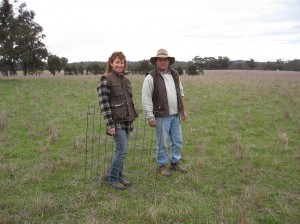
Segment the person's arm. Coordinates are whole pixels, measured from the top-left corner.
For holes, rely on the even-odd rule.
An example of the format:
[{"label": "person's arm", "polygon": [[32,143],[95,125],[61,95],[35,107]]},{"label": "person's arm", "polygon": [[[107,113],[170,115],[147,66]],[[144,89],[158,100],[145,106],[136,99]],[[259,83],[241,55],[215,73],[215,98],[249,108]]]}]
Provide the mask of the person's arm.
[{"label": "person's arm", "polygon": [[154,88],[153,79],[154,78],[150,75],[147,75],[144,80],[143,84],[142,93],[142,102],[144,114],[150,126],[155,127],[156,125],[155,116],[154,118],[153,109],[153,105],[152,96]]},{"label": "person's arm", "polygon": [[186,108],[184,98],[184,92],[182,84],[180,79],[179,78],[180,85],[180,89],[181,101],[183,110],[183,114],[181,116],[182,120],[185,121],[186,121],[188,117]]},{"label": "person's arm", "polygon": [[181,116],[182,120],[185,121],[186,121],[188,117],[185,104],[184,100],[184,96],[181,96],[181,100],[183,109],[183,114]]},{"label": "person's arm", "polygon": [[97,88],[99,99],[99,105],[101,109],[102,115],[103,113],[104,118],[107,128],[107,132],[112,135],[116,134],[115,133],[115,127],[114,122],[112,118],[112,114],[109,102],[110,88],[109,82],[108,81],[105,76],[102,76],[102,77],[99,82]]}]

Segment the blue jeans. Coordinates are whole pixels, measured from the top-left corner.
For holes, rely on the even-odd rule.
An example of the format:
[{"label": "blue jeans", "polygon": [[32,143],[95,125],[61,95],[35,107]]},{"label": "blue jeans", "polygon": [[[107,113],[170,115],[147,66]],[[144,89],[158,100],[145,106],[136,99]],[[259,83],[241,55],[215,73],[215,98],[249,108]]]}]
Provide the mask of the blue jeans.
[{"label": "blue jeans", "polygon": [[107,177],[107,181],[111,184],[113,184],[120,181],[124,179],[124,163],[126,156],[128,152],[128,143],[130,131],[129,127],[124,130],[125,129],[116,129],[116,134],[114,135],[114,139],[116,144],[116,148],[113,160],[111,166],[110,171]]},{"label": "blue jeans", "polygon": [[171,156],[170,161],[171,163],[175,163],[179,162],[181,158],[182,144],[182,138],[181,123],[180,119],[178,115],[169,115],[171,116],[158,117],[154,118],[156,119],[156,126],[157,148],[157,161],[159,166],[163,165],[167,163],[169,159],[168,152],[168,138],[170,135],[170,146]]}]

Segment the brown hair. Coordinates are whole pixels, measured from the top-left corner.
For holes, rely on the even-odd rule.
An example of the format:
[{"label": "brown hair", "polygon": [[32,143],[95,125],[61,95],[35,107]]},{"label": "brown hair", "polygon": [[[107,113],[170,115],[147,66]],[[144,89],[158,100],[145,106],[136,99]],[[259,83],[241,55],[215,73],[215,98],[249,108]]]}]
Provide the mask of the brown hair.
[{"label": "brown hair", "polygon": [[127,68],[127,61],[125,56],[122,52],[118,51],[117,52],[113,52],[111,56],[108,59],[106,66],[106,71],[104,72],[109,73],[113,70],[112,69],[111,63],[118,57],[120,58],[118,59],[124,60],[124,68],[122,72],[125,72]]}]

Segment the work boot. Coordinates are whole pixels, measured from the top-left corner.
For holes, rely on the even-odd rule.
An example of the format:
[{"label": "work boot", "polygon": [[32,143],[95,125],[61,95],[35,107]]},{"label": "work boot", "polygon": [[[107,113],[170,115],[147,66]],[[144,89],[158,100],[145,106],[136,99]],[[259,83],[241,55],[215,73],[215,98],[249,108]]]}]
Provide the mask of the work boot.
[{"label": "work boot", "polygon": [[126,186],[123,184],[119,182],[115,182],[117,183],[110,184],[117,190],[122,190],[126,189]]},{"label": "work boot", "polygon": [[119,181],[121,182],[120,183],[124,185],[126,187],[130,186],[133,184],[129,181],[124,179]]},{"label": "work boot", "polygon": [[170,176],[171,174],[169,170],[166,165],[162,165],[159,167],[160,173],[164,176]]},{"label": "work boot", "polygon": [[177,163],[171,163],[170,169],[175,171],[179,171],[183,173],[187,173],[188,171],[189,170],[185,168],[180,165],[179,162]]}]

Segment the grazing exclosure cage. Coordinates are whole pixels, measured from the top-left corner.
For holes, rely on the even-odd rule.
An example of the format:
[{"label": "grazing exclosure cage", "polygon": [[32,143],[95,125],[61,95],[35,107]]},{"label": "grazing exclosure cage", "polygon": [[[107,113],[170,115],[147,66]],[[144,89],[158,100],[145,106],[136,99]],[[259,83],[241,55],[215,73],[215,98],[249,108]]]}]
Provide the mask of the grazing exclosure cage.
[{"label": "grazing exclosure cage", "polygon": [[[146,198],[153,199],[153,195],[155,195],[158,175],[157,171],[156,152],[156,137],[155,128],[151,128],[144,117],[142,110],[138,110],[139,117],[134,122],[134,128],[130,135],[128,145],[129,150],[125,162],[125,178],[133,182],[133,185],[128,188],[128,191],[133,191],[135,195],[143,194]],[[86,126],[85,158],[85,177],[87,178],[96,180],[104,190],[107,183],[105,178],[110,168],[111,162],[113,158],[115,150],[115,143],[113,137],[106,134],[106,125],[98,105],[89,105],[87,109]]]}]

